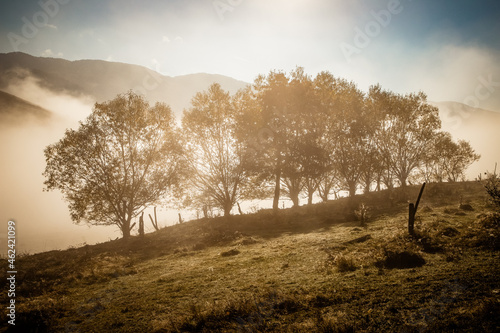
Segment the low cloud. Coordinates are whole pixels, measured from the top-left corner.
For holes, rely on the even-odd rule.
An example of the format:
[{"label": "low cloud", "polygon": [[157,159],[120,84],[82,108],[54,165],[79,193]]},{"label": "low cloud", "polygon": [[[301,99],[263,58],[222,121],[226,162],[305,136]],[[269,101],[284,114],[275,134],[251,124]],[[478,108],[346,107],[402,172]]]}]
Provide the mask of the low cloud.
[{"label": "low cloud", "polygon": [[42,57],[60,57],[62,58],[64,56],[62,52],[55,53],[50,49],[45,49],[41,54]]},{"label": "low cloud", "polygon": [[[31,77],[27,77],[23,80],[17,80],[5,90],[9,93],[51,111],[54,115],[49,122],[27,121],[21,114],[17,115],[24,121],[8,122],[0,122],[0,155],[3,161],[0,165],[0,187],[2,191],[0,195],[0,220],[5,221],[15,219],[17,226],[17,249],[21,252],[35,252],[60,248],[66,248],[71,245],[103,241],[120,236],[113,228],[77,226],[72,223],[67,206],[60,192],[43,192],[43,184],[44,178],[42,174],[45,167],[44,149],[47,145],[57,142],[64,134],[66,128],[76,128],[79,121],[84,119],[90,112],[93,106],[88,98],[77,98],[63,94],[56,94],[40,86],[38,81]],[[2,249],[0,253],[4,253],[6,249]]]},{"label": "low cloud", "polygon": [[427,91],[431,99],[438,101],[457,101],[472,106],[500,112],[500,65],[497,60],[500,54],[491,50],[477,47],[447,45],[426,52],[417,60],[410,73],[413,81],[421,86],[421,90]]}]

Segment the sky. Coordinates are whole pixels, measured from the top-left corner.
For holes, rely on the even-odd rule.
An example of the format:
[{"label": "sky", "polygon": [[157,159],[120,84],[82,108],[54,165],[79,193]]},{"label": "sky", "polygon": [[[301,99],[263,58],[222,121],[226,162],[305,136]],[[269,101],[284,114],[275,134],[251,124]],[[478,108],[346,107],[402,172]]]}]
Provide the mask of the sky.
[{"label": "sky", "polygon": [[[500,112],[500,2],[496,0],[465,1],[461,0],[163,0],[32,0],[1,0],[0,5],[0,53],[20,51],[36,56],[64,58],[68,60],[97,59],[141,65],[170,76],[203,73],[221,74],[251,83],[259,75],[274,70],[292,71],[299,65],[312,77],[323,70],[336,76],[353,81],[366,92],[370,85],[380,83],[383,88],[402,94],[423,90],[433,102],[454,101],[485,109]],[[121,236],[117,228],[77,226],[69,222],[69,212],[59,192],[41,192],[42,174],[44,164],[43,147],[57,140],[68,126],[76,126],[78,119],[67,119],[69,107],[73,116],[90,113],[92,103],[54,94],[32,81],[11,88],[16,95],[52,111],[63,120],[50,126],[29,124],[14,128],[0,122],[0,154],[6,162],[0,165],[0,188],[3,192],[0,202],[0,221],[13,217],[18,221],[21,249],[30,252],[105,241]],[[443,118],[443,127],[457,131],[461,121],[472,120],[469,113]],[[172,216],[165,210],[159,212],[163,223],[177,222],[177,211]],[[497,161],[496,151],[488,156],[490,164]],[[244,209],[257,209],[250,202]],[[0,229],[0,239],[7,235]]]},{"label": "sky", "polygon": [[299,65],[313,76],[322,71],[329,71],[335,75],[356,82],[360,88],[366,91],[370,85],[379,83],[385,88],[400,93],[425,91],[431,101],[455,101],[500,112],[500,18],[500,2],[493,0],[470,1],[458,0],[356,0],[352,1],[328,0],[142,0],[39,0],[33,1],[3,0],[0,5],[0,53],[19,51],[37,56],[58,57],[70,60],[97,59],[137,64],[156,70],[165,75],[174,76],[203,72],[225,75],[251,83],[259,74],[265,74],[272,70],[290,71]]}]

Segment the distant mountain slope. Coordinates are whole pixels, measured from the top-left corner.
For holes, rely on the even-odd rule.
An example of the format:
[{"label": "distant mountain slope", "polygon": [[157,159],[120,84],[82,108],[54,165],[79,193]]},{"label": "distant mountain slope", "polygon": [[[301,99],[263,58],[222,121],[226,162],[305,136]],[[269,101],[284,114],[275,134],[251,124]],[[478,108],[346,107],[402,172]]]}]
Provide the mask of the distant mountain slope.
[{"label": "distant mountain slope", "polygon": [[446,102],[433,102],[432,104],[439,108],[440,117],[442,121],[442,129],[451,133],[455,139],[462,139],[470,142],[472,147],[481,155],[481,160],[471,166],[468,177],[472,179],[480,173],[487,170],[492,171],[496,162],[500,162],[500,152],[499,148],[500,140],[500,112],[471,107],[461,103],[448,101]]},{"label": "distant mountain slope", "polygon": [[4,123],[13,121],[16,122],[26,120],[29,118],[43,121],[49,119],[51,116],[51,112],[27,101],[17,97],[13,95],[0,90],[0,120]]},{"label": "distant mountain slope", "polygon": [[70,61],[62,59],[36,57],[23,53],[14,53],[0,54],[0,89],[5,88],[15,81],[23,80],[29,76],[35,77],[47,88],[57,93],[62,92],[76,96],[89,96],[99,102],[105,101],[114,98],[117,94],[126,92],[131,89],[144,94],[151,103],[158,102],[164,102],[171,106],[175,114],[180,114],[184,108],[189,106],[190,101],[196,92],[206,90],[210,84],[217,82],[226,90],[233,93],[247,85],[247,83],[225,76],[208,74],[194,74],[176,77],[164,76],[143,66],[97,60],[88,60]]},{"label": "distant mountain slope", "polygon": [[[227,91],[233,93],[249,84],[226,76],[202,73],[173,77],[165,76],[145,67],[121,63],[96,60],[88,60],[70,61],[62,59],[36,57],[19,52],[15,53],[0,54],[0,90],[25,81],[29,78],[35,78],[42,87],[57,93],[64,93],[69,95],[90,97],[91,101],[101,102],[114,98],[117,94],[126,92],[131,89],[144,94],[150,103],[163,102],[170,105],[175,114],[180,115],[183,109],[189,107],[191,99],[196,93],[207,89],[211,83],[217,82]],[[500,154],[496,146],[500,139],[500,112],[489,111],[470,107],[464,104],[455,102],[432,103],[439,108],[443,129],[450,132],[455,138],[470,141],[474,149],[483,156],[481,161],[472,167],[468,177],[475,177],[479,172],[493,168],[495,162],[500,162]],[[45,112],[35,110],[20,112],[35,114]],[[23,96],[28,104],[37,102]],[[10,105],[9,99],[4,96],[4,105]],[[16,95],[15,89],[9,89],[9,93]]]}]

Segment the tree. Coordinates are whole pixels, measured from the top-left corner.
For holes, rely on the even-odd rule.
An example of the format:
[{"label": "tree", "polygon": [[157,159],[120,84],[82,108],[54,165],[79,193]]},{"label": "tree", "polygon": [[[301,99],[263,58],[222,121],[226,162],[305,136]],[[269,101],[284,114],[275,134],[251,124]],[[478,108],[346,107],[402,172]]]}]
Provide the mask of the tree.
[{"label": "tree", "polygon": [[469,166],[480,158],[480,155],[476,154],[474,150],[467,141],[461,140],[454,142],[449,132],[438,132],[434,138],[432,147],[424,161],[421,171],[426,180],[434,180],[440,182],[445,181],[454,182],[465,179],[465,172]]},{"label": "tree", "polygon": [[207,91],[195,95],[191,102],[191,108],[184,111],[182,121],[184,134],[187,146],[188,176],[189,187],[196,192],[198,197],[210,198],[212,202],[224,212],[224,216],[230,215],[230,211],[236,203],[240,195],[240,188],[245,179],[245,175],[242,165],[245,151],[243,146],[237,139],[235,134],[236,128],[236,112],[229,93],[225,91],[216,83],[211,85]]},{"label": "tree", "polygon": [[72,220],[77,223],[84,222],[93,225],[115,225],[119,227],[124,239],[128,238],[133,227],[130,221],[148,206],[159,201],[167,192],[169,188],[178,182],[178,171],[182,162],[182,151],[173,115],[169,107],[164,104],[157,103],[152,107],[139,95],[130,92],[105,103],[96,103],[90,116],[76,130],[68,129],[61,140],[45,148],[46,167],[44,171],[46,190],[60,189],[68,202]]},{"label": "tree", "polygon": [[259,194],[273,197],[273,210],[277,211],[279,207],[279,201],[281,194],[281,188],[286,160],[289,126],[290,97],[289,92],[289,80],[284,73],[271,71],[267,76],[261,75],[255,80],[254,84],[238,97],[239,104],[243,106],[240,110],[238,117],[238,129],[237,134],[238,140],[244,144],[246,158],[244,166],[247,173],[251,178]]},{"label": "tree", "polygon": [[314,80],[314,87],[318,105],[318,109],[319,145],[324,154],[324,158],[322,168],[317,180],[318,193],[320,197],[324,202],[328,201],[329,196],[332,191],[339,190],[340,186],[340,177],[338,171],[333,165],[335,148],[337,143],[335,127],[335,111],[334,107],[335,101],[335,84],[336,80],[331,73],[325,71],[318,74]]},{"label": "tree", "polygon": [[246,105],[252,105],[254,108],[247,108],[240,118],[240,136],[246,140],[249,154],[247,169],[259,179],[261,184],[273,187],[273,209],[278,211],[280,195],[285,192],[296,207],[299,203],[300,194],[306,188],[308,196],[308,201],[312,203],[312,196],[318,187],[316,180],[322,157],[321,151],[317,149],[318,131],[318,120],[315,116],[317,111],[312,80],[305,74],[303,69],[298,67],[288,75],[282,72],[271,72],[266,76],[260,76],[256,79],[249,95],[253,97],[253,104],[247,100]]},{"label": "tree", "polygon": [[383,157],[387,172],[394,175],[403,188],[407,185],[408,176],[421,165],[432,146],[433,139],[441,125],[437,108],[427,103],[427,97],[423,92],[400,95],[382,91],[380,86],[372,86],[369,92],[370,97],[378,106],[378,111],[383,112],[377,135],[378,148]]},{"label": "tree", "polygon": [[476,161],[480,160],[480,155],[475,153],[474,149],[471,147],[470,143],[464,140],[460,140],[456,143],[453,142],[452,149],[447,155],[448,161],[445,168],[447,176],[448,181],[454,182],[466,179],[465,178],[465,172],[470,165]]},{"label": "tree", "polygon": [[322,172],[326,155],[319,144],[320,138],[322,131],[319,103],[315,92],[313,82],[309,76],[305,74],[303,68],[299,67],[290,73],[288,85],[288,92],[287,125],[284,129],[285,136],[284,159],[282,183],[285,187],[287,193],[295,206],[299,206],[299,200],[301,192],[305,191],[308,199],[308,204],[312,204],[314,194],[318,187],[319,176]]},{"label": "tree", "polygon": [[334,113],[330,121],[333,122],[331,128],[331,135],[335,143],[333,150],[333,167],[336,169],[343,187],[348,190],[351,197],[355,195],[358,184],[359,185],[362,174],[365,168],[368,146],[370,119],[367,114],[367,109],[365,106],[364,95],[356,86],[353,82],[349,82],[341,79],[336,79],[333,86],[334,92],[333,94],[334,98],[332,106]]}]

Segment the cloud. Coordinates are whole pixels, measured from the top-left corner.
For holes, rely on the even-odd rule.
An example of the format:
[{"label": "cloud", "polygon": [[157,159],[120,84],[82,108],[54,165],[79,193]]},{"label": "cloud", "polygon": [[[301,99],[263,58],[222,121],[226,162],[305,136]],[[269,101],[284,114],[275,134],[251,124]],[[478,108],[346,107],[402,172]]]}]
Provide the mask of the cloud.
[{"label": "cloud", "polygon": [[62,57],[65,55],[61,52],[54,53],[51,49],[50,49],[45,49],[41,54],[42,57]]},{"label": "cloud", "polygon": [[[55,116],[48,122],[41,123],[31,122],[22,122],[15,124],[0,122],[0,154],[6,163],[0,163],[0,186],[2,190],[0,194],[0,220],[5,221],[12,219],[16,221],[18,228],[18,249],[22,252],[30,252],[57,249],[85,242],[92,243],[105,240],[119,236],[114,228],[90,228],[75,225],[71,222],[69,212],[60,192],[42,192],[44,179],[42,173],[45,167],[44,148],[62,138],[66,128],[78,128],[78,121],[82,120],[90,113],[92,106],[90,100],[77,98],[62,94],[56,94],[42,87],[40,82],[36,78],[26,77],[23,81],[18,80],[4,89],[10,93],[53,112]],[[1,254],[6,250],[0,249]]]},{"label": "cloud", "polygon": [[170,39],[166,36],[162,36],[162,42],[165,43],[170,43]]},{"label": "cloud", "polygon": [[475,46],[453,45],[445,45],[443,46],[429,49],[417,58],[413,67],[409,73],[414,81],[422,85],[421,90],[427,91],[432,99],[438,101],[456,101],[476,107],[484,108],[500,112],[500,65],[497,60],[500,54],[490,49]]}]

